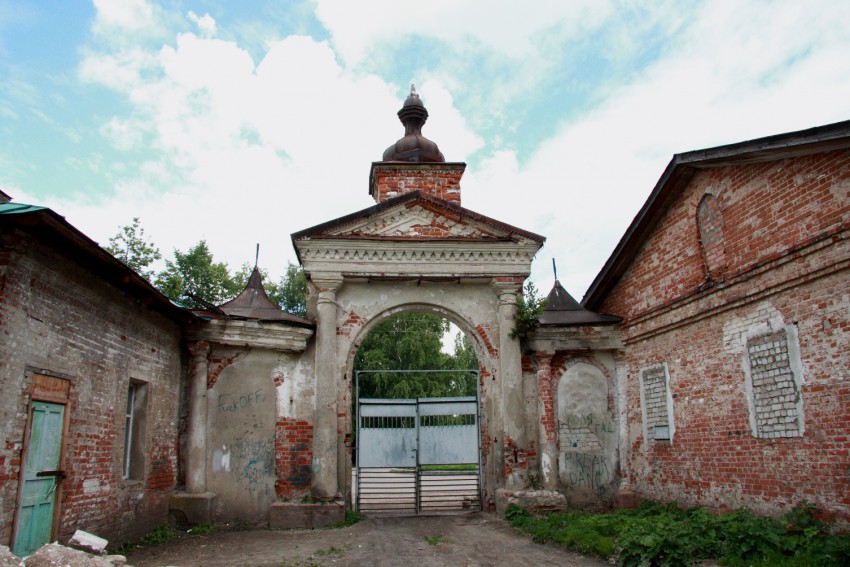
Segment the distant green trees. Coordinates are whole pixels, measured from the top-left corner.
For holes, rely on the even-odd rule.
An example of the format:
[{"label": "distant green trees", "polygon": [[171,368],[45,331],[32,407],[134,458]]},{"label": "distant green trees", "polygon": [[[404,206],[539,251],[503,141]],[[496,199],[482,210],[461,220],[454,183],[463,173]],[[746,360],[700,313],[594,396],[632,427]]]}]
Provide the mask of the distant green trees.
[{"label": "distant green trees", "polygon": [[[151,282],[167,297],[191,309],[201,309],[206,306],[192,297],[198,298],[208,304],[219,305],[233,298],[244,288],[254,268],[246,262],[236,273],[231,273],[226,263],[216,261],[204,239],[184,251],[174,249],[172,259],[165,261],[165,268],[157,274],[151,266],[163,257],[158,248],[146,239],[138,217],[134,217],[132,224],[121,227],[116,235],[111,238],[105,249]],[[306,276],[300,267],[289,263],[285,273],[278,283],[269,280],[267,271],[261,269],[265,289],[271,300],[289,312],[299,316],[306,316]]]},{"label": "distant green trees", "polygon": [[[449,321],[437,315],[424,313],[403,313],[390,318],[375,326],[362,342],[355,356],[354,370],[478,370],[478,362],[471,343],[464,333],[456,334],[454,342],[454,355],[443,351],[443,338],[450,328]],[[478,381],[475,376],[465,372],[449,373],[410,373],[372,372],[359,375],[359,396],[366,398],[401,398],[475,396]]]},{"label": "distant green trees", "polygon": [[154,273],[150,266],[162,257],[159,249],[145,238],[143,229],[140,224],[139,217],[134,217],[132,223],[121,228],[118,233],[109,239],[109,244],[104,248],[110,253],[129,267],[150,281],[154,278]]}]

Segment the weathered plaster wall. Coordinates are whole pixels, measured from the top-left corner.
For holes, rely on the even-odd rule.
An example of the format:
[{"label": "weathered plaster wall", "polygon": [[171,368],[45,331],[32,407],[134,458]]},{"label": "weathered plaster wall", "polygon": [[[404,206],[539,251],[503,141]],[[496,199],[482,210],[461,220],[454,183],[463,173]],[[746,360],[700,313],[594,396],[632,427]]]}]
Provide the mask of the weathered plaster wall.
[{"label": "weathered plaster wall", "polygon": [[[0,408],[0,543],[9,545],[16,506],[22,449],[30,397],[31,377],[34,371],[61,377],[70,381],[70,418],[63,465],[68,477],[62,484],[59,538],[68,537],[79,528],[118,542],[137,538],[168,519],[168,493],[175,487],[177,466],[177,409],[180,393],[180,331],[177,325],[150,310],[68,259],[35,242],[27,233],[15,231],[0,234],[0,392],[5,403]],[[139,441],[145,444],[143,472],[138,479],[122,480],[124,417],[130,379],[147,383],[146,435]]]},{"label": "weathered plaster wall", "polygon": [[[624,317],[623,330],[626,349],[618,359],[627,399],[627,439],[623,444],[624,479],[642,496],[720,508],[747,507],[763,513],[781,514],[805,499],[850,521],[850,411],[850,379],[847,349],[850,337],[850,152],[841,151],[757,164],[704,170],[698,173],[636,257],[633,264],[601,308]],[[656,440],[644,423],[639,379],[643,369],[666,364],[674,430],[670,440]],[[708,282],[695,218],[698,204],[707,192],[714,195],[721,211],[725,267],[714,265]],[[769,351],[770,360],[756,353],[763,337],[782,338],[787,348]],[[758,365],[758,380],[774,380],[790,397],[778,400],[762,382],[753,382],[751,367]],[[780,430],[766,429],[773,421],[782,424]],[[761,404],[760,420],[753,414],[756,404]]]},{"label": "weathered plaster wall", "polygon": [[225,522],[235,520],[263,524],[267,523],[270,505],[277,500],[297,500],[309,493],[312,461],[312,428],[315,393],[309,354],[213,344],[209,357],[209,371],[207,399],[207,427],[208,437],[207,490],[216,494],[216,521]]},{"label": "weathered plaster wall", "polygon": [[[526,412],[530,438],[535,439],[539,458],[534,461],[535,483],[546,489],[557,489],[566,496],[570,506],[596,508],[611,505],[619,485],[618,435],[616,372],[612,353],[604,350],[577,353],[568,351],[552,353],[542,350],[528,352],[524,357],[524,383],[533,385],[534,399]],[[616,336],[617,330],[610,328],[578,328],[564,331],[560,346],[567,349],[576,338],[595,334]],[[560,341],[549,339],[547,347],[557,346]],[[532,339],[530,346],[541,346],[538,340]]]}]

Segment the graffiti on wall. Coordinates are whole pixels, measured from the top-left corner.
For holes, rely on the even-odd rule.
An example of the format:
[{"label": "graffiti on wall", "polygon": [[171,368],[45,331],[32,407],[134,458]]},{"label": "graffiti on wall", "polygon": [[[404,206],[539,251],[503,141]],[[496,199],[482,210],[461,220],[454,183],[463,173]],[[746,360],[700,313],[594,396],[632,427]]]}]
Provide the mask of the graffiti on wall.
[{"label": "graffiti on wall", "polygon": [[603,497],[609,485],[613,479],[607,458],[603,455],[595,453],[562,452],[564,466],[562,470],[563,478],[570,486],[595,492],[599,497]]},{"label": "graffiti on wall", "polygon": [[603,446],[601,438],[614,433],[614,424],[609,420],[591,413],[583,415],[571,414],[563,417],[559,422],[560,443],[561,447],[578,451],[590,451],[601,450]]},{"label": "graffiti on wall", "polygon": [[220,413],[227,412],[231,413],[254,407],[265,402],[266,396],[263,389],[258,389],[243,395],[220,393],[218,400],[218,410]]},{"label": "graffiti on wall", "polygon": [[245,438],[241,438],[232,443],[214,451],[213,464],[213,471],[218,472],[232,473],[237,483],[251,492],[258,491],[270,493],[274,478],[274,440],[260,440]]}]

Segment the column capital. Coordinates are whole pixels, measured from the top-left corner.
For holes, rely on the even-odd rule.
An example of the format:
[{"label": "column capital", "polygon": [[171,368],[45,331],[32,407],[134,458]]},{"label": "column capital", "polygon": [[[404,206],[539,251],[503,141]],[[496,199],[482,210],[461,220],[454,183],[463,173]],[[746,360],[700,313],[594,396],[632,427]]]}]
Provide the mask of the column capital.
[{"label": "column capital", "polygon": [[344,279],[341,273],[315,272],[310,274],[310,278],[320,295],[329,292],[335,294],[342,286]]},{"label": "column capital", "polygon": [[198,340],[200,341],[192,341],[188,342],[187,347],[190,353],[194,357],[201,357],[206,358],[210,351],[210,345],[208,341]]},{"label": "column capital", "polygon": [[524,278],[520,277],[494,277],[491,284],[500,300],[500,304],[515,304],[517,300],[517,296],[521,291]]}]

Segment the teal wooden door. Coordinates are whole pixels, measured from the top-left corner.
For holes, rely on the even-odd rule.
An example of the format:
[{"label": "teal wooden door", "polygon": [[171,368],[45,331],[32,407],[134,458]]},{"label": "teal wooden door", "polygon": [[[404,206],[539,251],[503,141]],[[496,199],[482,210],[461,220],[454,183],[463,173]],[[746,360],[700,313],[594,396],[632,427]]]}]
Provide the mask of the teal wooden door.
[{"label": "teal wooden door", "polygon": [[16,534],[12,552],[21,557],[29,556],[51,539],[57,486],[58,480],[65,406],[43,402],[33,402],[27,455],[23,471],[22,491],[16,524]]}]

